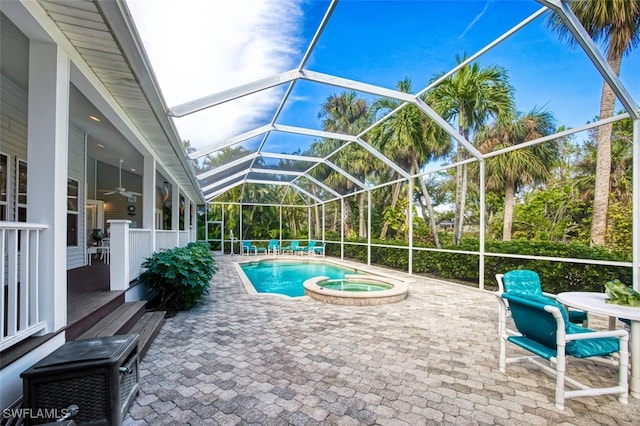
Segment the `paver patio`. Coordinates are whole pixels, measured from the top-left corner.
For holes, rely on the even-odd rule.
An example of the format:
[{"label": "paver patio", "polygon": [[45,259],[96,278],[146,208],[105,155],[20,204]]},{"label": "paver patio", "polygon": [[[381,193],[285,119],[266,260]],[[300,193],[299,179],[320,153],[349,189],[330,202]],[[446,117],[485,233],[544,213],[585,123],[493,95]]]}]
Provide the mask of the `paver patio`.
[{"label": "paver patio", "polygon": [[[621,405],[613,395],[567,400],[565,411],[556,411],[554,404],[554,380],[530,365],[508,365],[508,377],[498,370],[497,302],[492,292],[416,277],[407,299],[400,303],[369,307],[329,305],[306,298],[293,299],[271,295],[248,295],[232,265],[241,257],[217,256],[219,271],[214,277],[206,305],[168,319],[140,366],[141,390],[124,425],[218,425],[250,424],[263,425],[340,425],[505,424],[628,425],[640,423],[640,400],[631,398],[628,405]],[[611,368],[573,362],[569,370],[582,379],[603,374],[617,375]]]}]

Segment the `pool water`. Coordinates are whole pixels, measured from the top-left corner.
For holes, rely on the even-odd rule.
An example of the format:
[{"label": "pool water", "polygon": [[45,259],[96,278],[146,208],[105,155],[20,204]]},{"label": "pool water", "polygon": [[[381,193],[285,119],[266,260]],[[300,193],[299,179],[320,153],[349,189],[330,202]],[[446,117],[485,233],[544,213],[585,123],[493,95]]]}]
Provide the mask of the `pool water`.
[{"label": "pool water", "polygon": [[325,276],[331,279],[340,279],[350,274],[358,274],[356,270],[342,267],[322,262],[305,261],[265,260],[264,261],[252,262],[240,264],[243,271],[258,293],[275,293],[295,297],[304,296],[304,291],[303,282],[310,278],[318,276]]},{"label": "pool water", "polygon": [[330,280],[326,282],[318,285],[324,288],[334,290],[356,292],[367,292],[387,290],[394,287],[391,285],[380,283],[374,283],[363,281],[362,282],[349,280],[340,279],[338,280]]}]

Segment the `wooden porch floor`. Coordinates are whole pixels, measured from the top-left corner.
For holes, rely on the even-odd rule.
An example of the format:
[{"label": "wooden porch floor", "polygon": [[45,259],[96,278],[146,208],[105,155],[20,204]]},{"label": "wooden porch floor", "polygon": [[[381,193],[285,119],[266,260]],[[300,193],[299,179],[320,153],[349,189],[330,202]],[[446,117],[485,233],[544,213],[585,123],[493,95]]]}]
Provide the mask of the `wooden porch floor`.
[{"label": "wooden porch floor", "polygon": [[92,265],[74,269],[67,271],[67,339],[72,340],[84,332],[87,327],[82,325],[88,317],[95,316],[100,317],[104,316],[104,311],[108,312],[115,306],[124,302],[124,291],[109,291],[110,270],[108,265],[100,261],[93,261]]}]

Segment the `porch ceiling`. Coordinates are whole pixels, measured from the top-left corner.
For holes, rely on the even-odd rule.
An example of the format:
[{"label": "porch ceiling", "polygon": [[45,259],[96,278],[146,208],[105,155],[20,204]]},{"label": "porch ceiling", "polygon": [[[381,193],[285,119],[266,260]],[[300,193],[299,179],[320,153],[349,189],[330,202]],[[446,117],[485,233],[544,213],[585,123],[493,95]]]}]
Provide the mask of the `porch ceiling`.
[{"label": "porch ceiling", "polygon": [[[190,162],[186,157],[180,139],[172,121],[166,114],[166,108],[153,73],[144,53],[127,11],[121,2],[108,0],[82,1],[61,1],[37,0],[41,6],[62,32],[132,122],[148,144],[148,149],[155,154],[158,163],[193,201],[203,202],[202,194]],[[141,171],[139,156],[132,155],[131,149],[111,144],[112,160],[118,158],[129,159]],[[76,112],[74,119],[85,121],[86,127],[93,126],[87,119],[89,114]],[[116,134],[114,129],[103,130],[111,133],[111,138],[105,135],[104,141],[122,140],[122,136]]]}]

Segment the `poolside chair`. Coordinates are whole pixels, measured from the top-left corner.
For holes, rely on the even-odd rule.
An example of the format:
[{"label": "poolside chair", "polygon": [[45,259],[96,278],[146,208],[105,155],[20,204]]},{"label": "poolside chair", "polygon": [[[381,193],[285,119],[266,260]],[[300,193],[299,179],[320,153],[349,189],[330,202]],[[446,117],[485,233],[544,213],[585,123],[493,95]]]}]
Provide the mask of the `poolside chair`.
[{"label": "poolside chair", "polygon": [[316,241],[314,240],[309,240],[308,245],[306,246],[301,246],[296,250],[294,250],[294,253],[307,254],[311,254],[311,253],[316,246]]},{"label": "poolside chair", "polygon": [[271,239],[268,243],[267,251],[268,253],[277,254],[280,252],[280,248],[279,241],[275,239]]},{"label": "poolside chair", "polygon": [[265,253],[266,255],[266,250],[264,247],[260,247],[256,246],[250,241],[242,241],[242,253],[244,256],[245,252],[248,256],[252,251],[256,256],[258,253]]},{"label": "poolside chair", "polygon": [[[539,274],[534,271],[524,270],[513,270],[503,274],[496,274],[496,280],[498,284],[500,292],[513,293],[525,296],[530,295],[538,297],[546,297],[555,300],[556,296],[550,293],[544,292],[542,290]],[[580,310],[568,309],[568,317],[570,322],[576,324],[581,324],[586,327],[588,326],[588,316],[586,312]]]},{"label": "poolside chair", "polygon": [[323,242],[320,246],[317,245],[314,247],[312,249],[309,253],[309,254],[316,255],[322,255],[324,258],[325,254],[325,247],[326,243]]},{"label": "poolside chair", "polygon": [[[499,305],[499,329],[500,343],[499,366],[501,372],[506,373],[506,363],[529,361],[556,377],[555,396],[556,409],[563,410],[565,399],[586,396],[597,396],[607,394],[616,394],[621,403],[626,404],[628,399],[628,365],[629,361],[628,344],[628,332],[622,329],[609,331],[596,331],[568,322],[567,314],[564,306],[551,298],[513,293],[496,292]],[[571,357],[599,361],[619,368],[617,385],[605,387],[594,387],[583,384],[567,375],[567,359]],[[521,356],[508,358],[506,354],[507,343],[511,343],[534,355]],[[509,308],[517,332],[507,329],[507,314]],[[610,370],[603,370],[603,376],[610,380]],[[565,383],[578,389],[565,391]],[[592,379],[597,369],[591,369],[588,377]]]},{"label": "poolside chair", "polygon": [[291,240],[288,246],[282,247],[281,250],[282,253],[287,252],[291,252],[292,254],[300,248],[299,243],[301,242],[298,240]]}]

